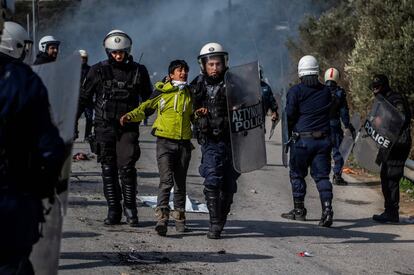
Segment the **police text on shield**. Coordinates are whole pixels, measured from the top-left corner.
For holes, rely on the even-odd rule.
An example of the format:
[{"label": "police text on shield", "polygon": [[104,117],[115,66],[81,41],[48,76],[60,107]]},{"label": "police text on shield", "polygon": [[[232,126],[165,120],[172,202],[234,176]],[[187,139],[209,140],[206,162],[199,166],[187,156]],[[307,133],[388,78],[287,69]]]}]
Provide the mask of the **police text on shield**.
[{"label": "police text on shield", "polygon": [[236,133],[243,131],[247,131],[262,125],[263,123],[263,113],[262,104],[260,103],[258,104],[234,110],[231,111],[231,124],[232,132]]},{"label": "police text on shield", "polygon": [[379,134],[372,125],[370,121],[367,120],[365,123],[364,127],[369,136],[377,143],[383,147],[388,148],[390,147],[391,143],[391,141],[387,138]]}]

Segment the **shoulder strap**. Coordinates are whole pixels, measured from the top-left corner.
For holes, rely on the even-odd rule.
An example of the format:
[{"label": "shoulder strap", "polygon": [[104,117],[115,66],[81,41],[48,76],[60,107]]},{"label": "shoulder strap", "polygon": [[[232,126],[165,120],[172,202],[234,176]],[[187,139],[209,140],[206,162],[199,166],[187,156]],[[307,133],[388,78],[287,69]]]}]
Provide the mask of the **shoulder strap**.
[{"label": "shoulder strap", "polygon": [[140,64],[136,63],[137,66],[134,76],[132,83],[132,86],[137,86],[135,85],[139,84],[140,80]]}]

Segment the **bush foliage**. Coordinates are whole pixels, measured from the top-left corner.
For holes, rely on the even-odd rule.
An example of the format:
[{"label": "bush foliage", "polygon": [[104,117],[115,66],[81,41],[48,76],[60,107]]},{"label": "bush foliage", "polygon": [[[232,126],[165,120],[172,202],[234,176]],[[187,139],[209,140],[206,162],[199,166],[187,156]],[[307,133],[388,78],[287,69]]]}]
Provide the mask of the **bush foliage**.
[{"label": "bush foliage", "polygon": [[337,67],[342,74],[340,84],[348,90],[348,100],[353,110],[365,114],[371,105],[372,93],[369,89],[369,84],[373,75],[377,73],[383,73],[389,76],[391,87],[395,90],[404,94],[410,102],[411,106],[414,106],[414,74],[412,70],[414,66],[414,1],[410,0],[395,1],[391,0],[341,0],[339,4],[323,13],[318,17],[313,16],[306,19],[299,28],[299,37],[295,40],[288,40],[288,46],[294,61],[304,54],[314,54],[320,62],[320,66],[322,71],[330,67]]}]

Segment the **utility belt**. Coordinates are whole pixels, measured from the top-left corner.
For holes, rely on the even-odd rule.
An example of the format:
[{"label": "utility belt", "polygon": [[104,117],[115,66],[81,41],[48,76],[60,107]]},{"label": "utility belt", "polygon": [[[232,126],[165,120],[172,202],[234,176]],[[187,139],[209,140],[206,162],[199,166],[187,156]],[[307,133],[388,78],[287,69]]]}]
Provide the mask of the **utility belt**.
[{"label": "utility belt", "polygon": [[296,134],[300,137],[304,138],[308,138],[321,139],[329,136],[329,133],[324,131],[312,131],[310,132],[294,132],[294,134]]}]

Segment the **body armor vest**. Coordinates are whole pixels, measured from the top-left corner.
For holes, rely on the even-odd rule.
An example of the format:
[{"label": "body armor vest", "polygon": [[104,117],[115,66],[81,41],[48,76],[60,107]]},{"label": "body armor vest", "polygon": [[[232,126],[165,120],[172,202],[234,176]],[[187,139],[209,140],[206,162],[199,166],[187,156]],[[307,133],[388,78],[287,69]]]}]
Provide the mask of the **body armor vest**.
[{"label": "body armor vest", "polygon": [[127,81],[118,81],[114,76],[111,65],[103,65],[100,72],[103,89],[102,102],[100,105],[102,106],[101,119],[109,122],[118,121],[120,117],[135,108],[139,102],[139,96],[136,89],[139,84],[139,66],[133,71],[128,73],[129,76]]},{"label": "body armor vest", "polygon": [[224,83],[223,81],[217,84],[213,85],[209,84],[205,81],[204,82],[206,91],[205,96],[205,106],[209,111],[208,120],[209,130],[209,134],[212,134],[214,136],[220,136],[227,132],[229,127],[227,106],[227,102]]}]

